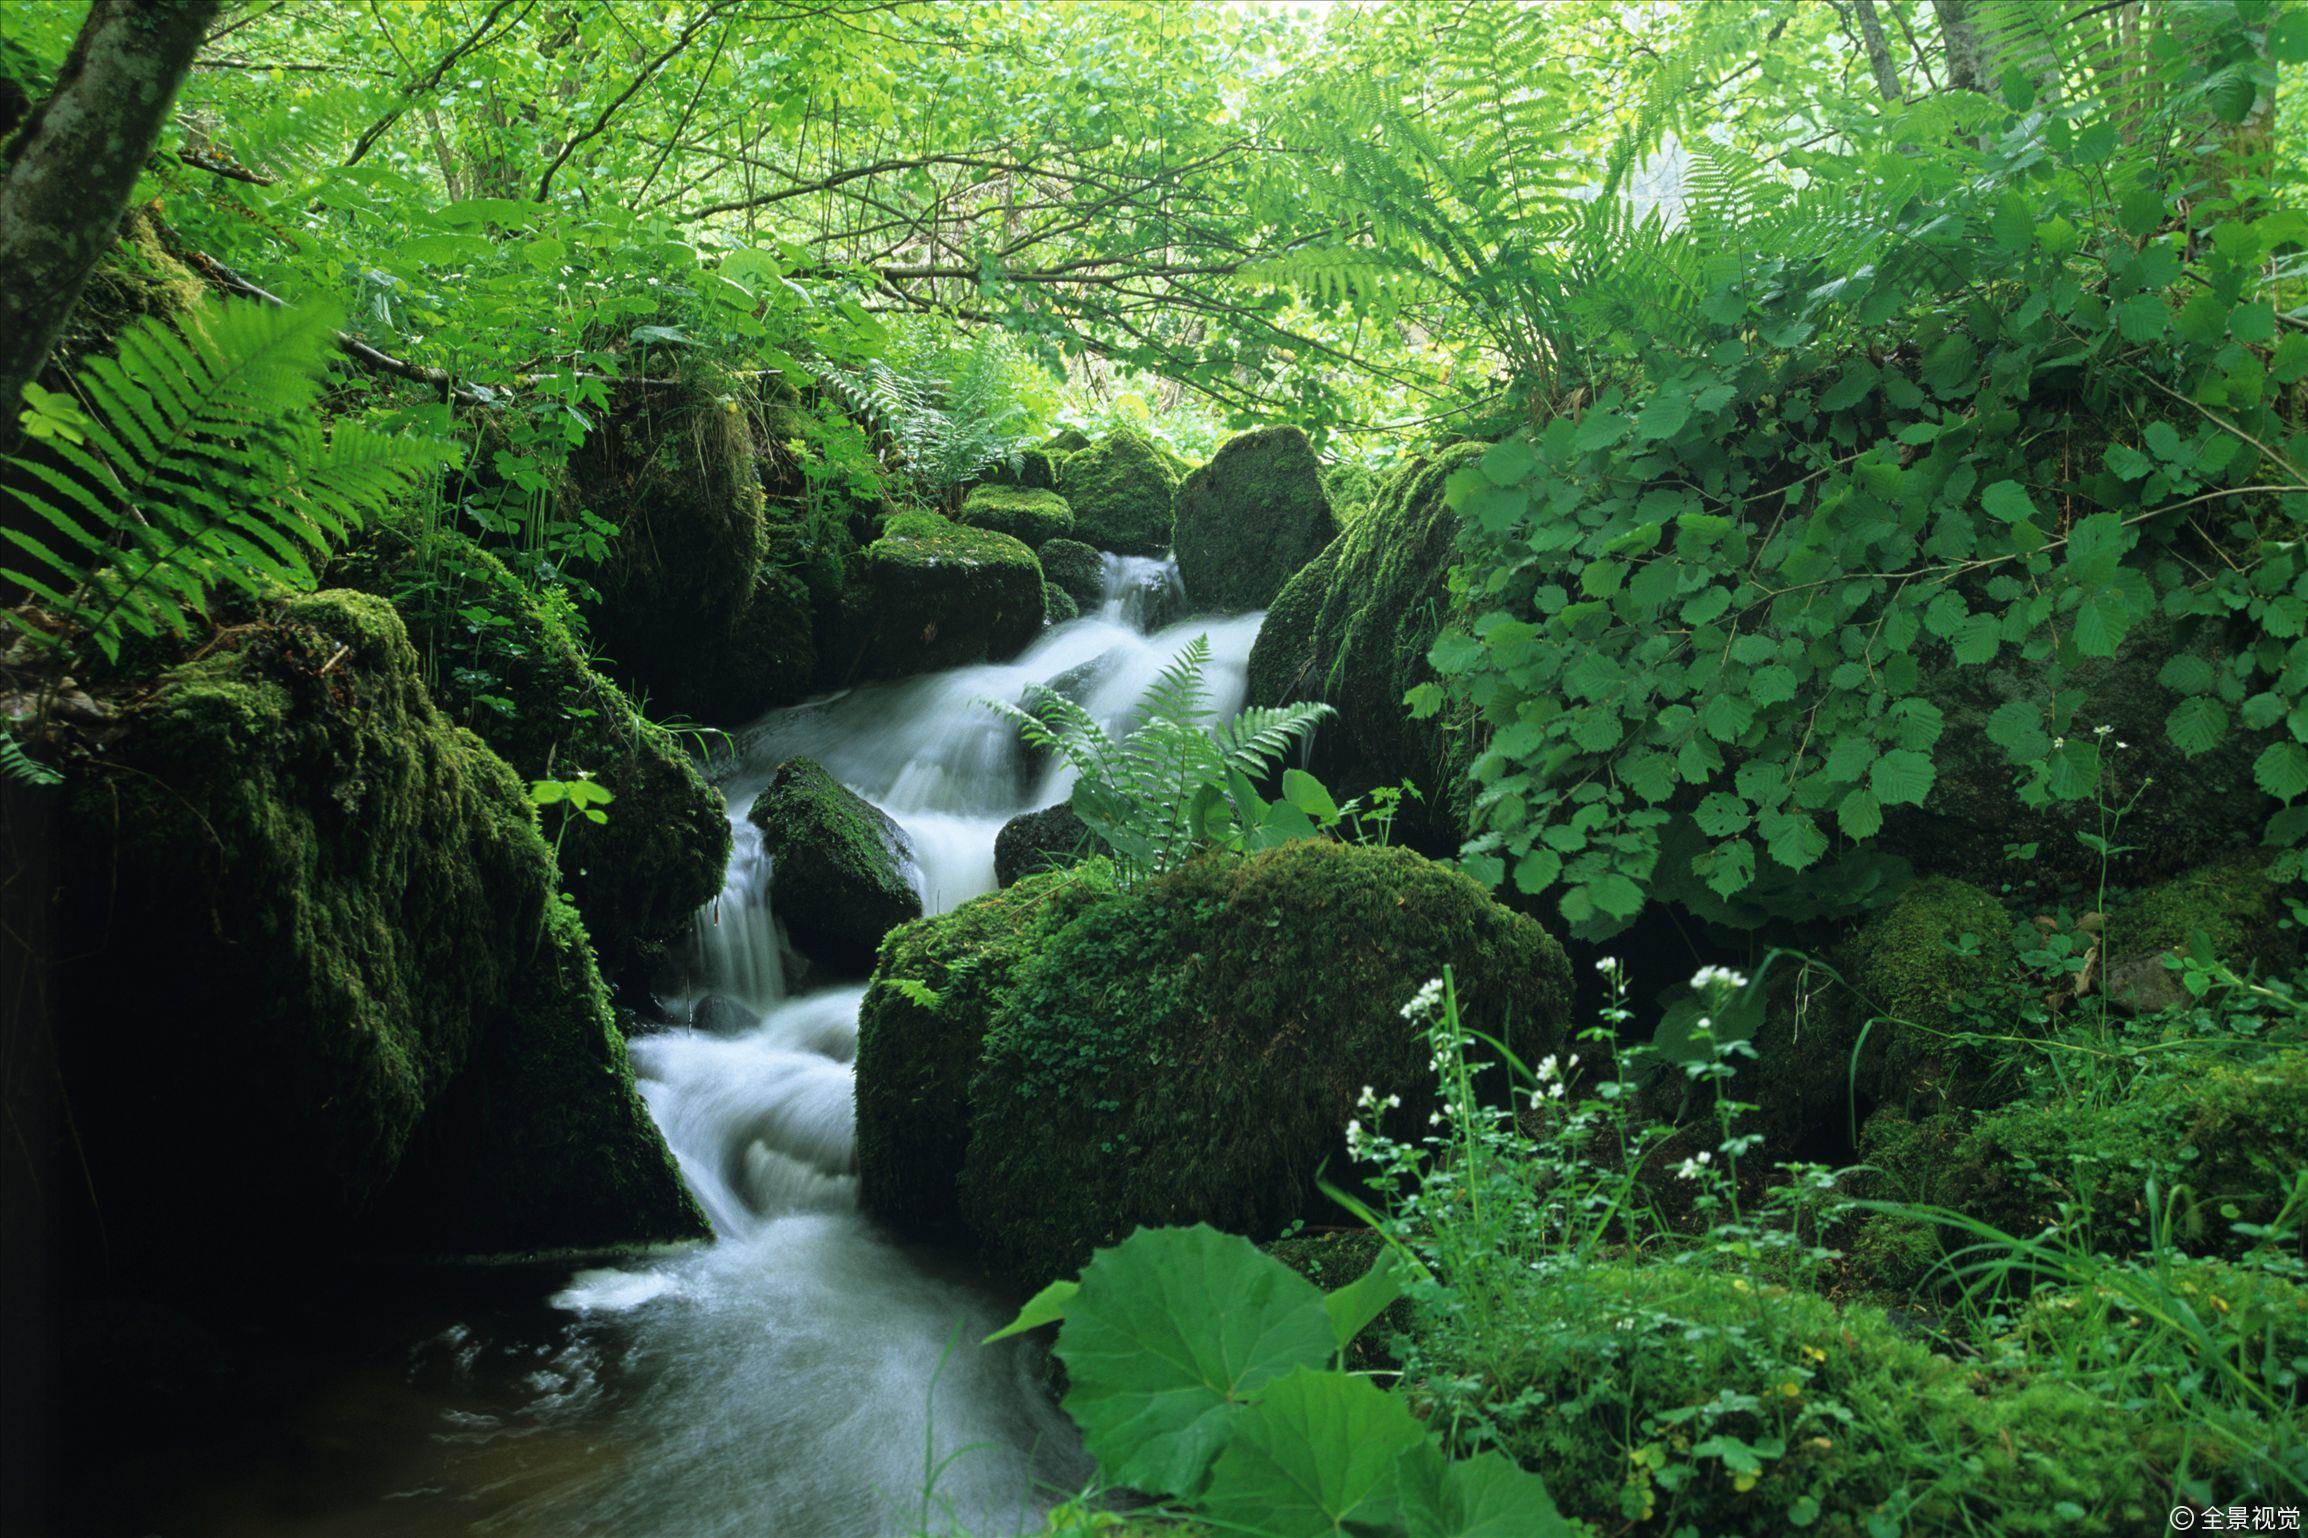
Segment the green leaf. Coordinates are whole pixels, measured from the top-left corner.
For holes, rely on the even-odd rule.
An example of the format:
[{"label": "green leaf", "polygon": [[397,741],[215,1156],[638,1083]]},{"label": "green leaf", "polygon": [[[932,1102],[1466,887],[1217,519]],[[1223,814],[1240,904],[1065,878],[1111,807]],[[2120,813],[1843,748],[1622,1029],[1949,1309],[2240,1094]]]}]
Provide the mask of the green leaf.
[{"label": "green leaf", "polygon": [[1873,837],[1881,828],[1883,821],[1881,806],[1877,796],[1867,788],[1855,787],[1845,793],[1837,807],[1837,818],[1840,829],[1849,839],[1862,840]]},{"label": "green leaf", "polygon": [[1481,471],[1496,485],[1511,485],[1525,478],[1537,462],[1535,454],[1528,442],[1519,438],[1509,438],[1495,445],[1484,454],[1480,462]]},{"label": "green leaf", "polygon": [[1326,1363],[1335,1350],[1332,1320],[1317,1288],[1243,1239],[1200,1225],[1181,1229],[1142,1230],[1094,1257],[1083,1273],[1055,1348],[1071,1379],[1064,1405],[1108,1481],[1153,1493],[1188,1495],[1198,1489],[1242,1405],[1285,1373]]},{"label": "green leaf", "polygon": [[2197,653],[2181,652],[2170,656],[2158,671],[2158,682],[2166,688],[2182,694],[2202,694],[2213,690],[2217,680],[2217,674],[2210,661]]},{"label": "green leaf", "polygon": [[1766,850],[1775,861],[1791,870],[1800,871],[1815,863],[1826,851],[1829,845],[1827,836],[1810,816],[1796,812],[1775,811],[1765,813],[1759,821],[1759,828],[1765,840]]},{"label": "green leaf", "polygon": [[1562,867],[1561,856],[1553,850],[1543,847],[1535,847],[1516,862],[1513,874],[1516,889],[1529,895],[1539,893],[1553,885],[1560,875]]},{"label": "green leaf", "polygon": [[1345,1351],[1358,1335],[1403,1295],[1402,1264],[1398,1252],[1390,1246],[1382,1249],[1369,1270],[1362,1277],[1325,1295],[1324,1302],[1332,1322],[1339,1351]]},{"label": "green leaf", "polygon": [[1523,1469],[1500,1452],[1484,1452],[1462,1460],[1448,1460],[1431,1443],[1406,1454],[1398,1474],[1408,1538],[1567,1538],[1579,1530],[1561,1516],[1540,1477]]},{"label": "green leaf", "polygon": [[1366,1378],[1303,1368],[1273,1383],[1235,1421],[1198,1509],[1219,1527],[1282,1538],[1327,1538],[1375,1529],[1396,1520],[1401,1508],[1399,1468],[1406,1455],[1426,1443],[1426,1433],[1402,1399],[1384,1393]]},{"label": "green leaf", "polygon": [[2017,481],[2007,479],[1990,484],[1981,495],[1982,506],[1990,515],[2006,523],[2013,523],[2033,518],[2038,512],[2028,493]]},{"label": "green leaf", "polygon": [[2209,751],[2226,736],[2229,725],[2228,712],[2217,699],[2209,695],[2196,695],[2181,701],[2167,716],[2165,727],[2167,736],[2187,756],[2194,757]]},{"label": "green leaf", "polygon": [[1985,733],[1991,741],[2004,748],[2013,763],[2033,763],[2051,751],[2052,739],[2044,727],[2041,708],[2025,701],[2010,701],[1991,713],[1985,725]]},{"label": "green leaf", "polygon": [[1935,770],[1931,758],[1922,752],[1895,748],[1878,758],[1870,770],[1870,787],[1879,803],[1888,806],[1919,804],[1926,798],[1934,782]]},{"label": "green leaf", "polygon": [[1750,825],[1751,813],[1745,802],[1738,796],[1724,792],[1712,792],[1702,798],[1694,814],[1696,823],[1710,838],[1721,839],[1740,833]]},{"label": "green leaf", "polygon": [[1339,820],[1340,812],[1331,794],[1318,778],[1304,771],[1294,768],[1283,771],[1281,786],[1284,798],[1318,825],[1327,826]]},{"label": "green leaf", "polygon": [[1064,1319],[1068,1303],[1079,1290],[1079,1282],[1070,1278],[1049,1283],[1025,1303],[1011,1323],[985,1337],[981,1344],[988,1344]]},{"label": "green leaf", "polygon": [[2308,790],[2308,748],[2296,742],[2279,741],[2269,745],[2254,761],[2255,782],[2268,794],[2288,802]]},{"label": "green leaf", "polygon": [[1965,665],[1979,665],[1992,660],[2000,649],[2002,623],[1992,615],[1981,613],[1968,616],[1958,628],[1954,640],[1953,650],[1957,661]]}]

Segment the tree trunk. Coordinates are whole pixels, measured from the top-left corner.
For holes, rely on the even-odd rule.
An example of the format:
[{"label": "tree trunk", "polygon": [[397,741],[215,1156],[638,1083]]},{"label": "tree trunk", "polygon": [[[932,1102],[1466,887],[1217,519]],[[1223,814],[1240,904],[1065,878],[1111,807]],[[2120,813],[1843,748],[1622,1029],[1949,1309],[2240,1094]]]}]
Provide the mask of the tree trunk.
[{"label": "tree trunk", "polygon": [[1903,101],[1903,92],[1882,25],[1873,0],[1853,0],[1857,21],[1871,70],[1882,95],[1889,104]]},{"label": "tree trunk", "polygon": [[1973,11],[1973,0],[1933,0],[1942,38],[1951,86],[1986,93],[1990,91],[1984,47]]},{"label": "tree trunk", "polygon": [[53,91],[18,136],[0,193],[0,448],[14,444],[22,389],[41,369],[97,261],[113,242],[130,194],[166,123],[174,99],[220,0],[94,0]]}]

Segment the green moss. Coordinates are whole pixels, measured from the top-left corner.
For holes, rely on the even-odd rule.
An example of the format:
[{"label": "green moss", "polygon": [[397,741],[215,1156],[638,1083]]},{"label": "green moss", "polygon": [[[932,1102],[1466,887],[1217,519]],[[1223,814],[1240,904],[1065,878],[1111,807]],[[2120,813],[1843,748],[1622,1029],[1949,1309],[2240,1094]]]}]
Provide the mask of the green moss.
[{"label": "green moss", "polygon": [[1363,465],[1353,462],[1342,462],[1326,467],[1322,473],[1323,488],[1342,526],[1357,520],[1366,512],[1378,489],[1378,477]]},{"label": "green moss", "polygon": [[1046,625],[1059,625],[1080,617],[1080,609],[1073,597],[1063,589],[1045,581],[1043,588]]},{"label": "green moss", "polygon": [[[417,657],[394,608],[374,595],[332,591],[289,601],[228,632],[158,682],[129,715],[113,753],[74,788],[72,868],[103,874],[70,893],[68,988],[77,1018],[105,1025],[65,1042],[66,1076],[97,1202],[116,1241],[301,1248],[354,1234],[376,1209],[418,1127],[521,1012],[558,1015],[564,1045],[611,1053],[589,954],[576,978],[537,971],[556,875],[521,782],[480,740],[445,720],[422,685]],[[655,1238],[685,1199],[669,1184],[628,1212],[540,1206],[517,1242],[609,1232]],[[656,1168],[664,1148],[615,1075],[585,1082],[603,1125],[624,1117],[632,1138],[587,1156]],[[437,1215],[456,1242],[486,1242],[455,1211]]]},{"label": "green moss", "polygon": [[[955,1186],[967,1145],[971,1111],[970,1087],[986,1032],[1006,1004],[1018,967],[1072,919],[1113,895],[1111,881],[1101,865],[1038,876],[894,931],[884,940],[860,1011],[857,1056],[857,1141],[862,1201],[868,1210],[903,1234],[953,1237],[958,1231]],[[917,983],[935,998],[901,986]]]},{"label": "green moss", "polygon": [[1470,1019],[1533,1056],[1558,1040],[1566,1018],[1567,970],[1559,948],[1536,923],[1501,908],[1465,876],[1405,850],[1302,841],[1246,858],[1209,856],[1089,911],[1047,942],[1019,975],[1010,1007],[990,1031],[973,1093],[973,1127],[962,1186],[962,1211],[989,1264],[1029,1285],[1072,1271],[1092,1250],[1144,1225],[1203,1221],[1263,1239],[1309,1208],[1316,1169],[1335,1153],[1364,1085],[1403,1095],[1404,1132],[1424,1113],[1414,1103],[1431,1080],[1425,1039],[1399,1012],[1425,982],[1454,966]]},{"label": "green moss", "polygon": [[[1271,1255],[1327,1293],[1337,1291],[1365,1277],[1387,1248],[1385,1239],[1373,1228],[1313,1231],[1274,1241],[1263,1248]],[[1399,1364],[1391,1348],[1393,1338],[1414,1328],[1413,1310],[1407,1300],[1397,1300],[1348,1345],[1346,1365],[1352,1372],[1398,1368]]]},{"label": "green moss", "polygon": [[838,782],[812,759],[786,759],[749,809],[747,819],[762,830],[764,847],[772,858],[771,894],[774,907],[798,945],[814,959],[863,971],[886,933],[923,913],[921,899],[908,877],[913,857],[910,843],[895,821]]},{"label": "green moss", "polygon": [[[1825,1533],[1860,1535],[1883,1512],[1897,1510],[1900,1532],[2130,1536],[2161,1522],[2172,1492],[2141,1459],[2141,1433],[2103,1399],[2058,1381],[2028,1381],[1991,1393],[1962,1366],[1904,1335],[1884,1313],[1694,1268],[1617,1264],[1523,1274],[1511,1298],[1477,1316],[1431,1319],[1421,1343],[1422,1390],[1441,1401],[1427,1415],[1475,1446],[1496,1445],[1542,1475],[1563,1513],[1618,1530],[1645,1534],[1778,1532],[1801,1526]],[[1744,1479],[1735,1459],[1753,1458]]]},{"label": "green moss", "polygon": [[1087,435],[1077,428],[1067,427],[1053,434],[1043,446],[1043,450],[1052,457],[1054,462],[1061,463],[1071,455],[1091,446],[1091,441]]},{"label": "green moss", "polygon": [[720,794],[707,784],[680,743],[643,720],[628,695],[592,667],[564,608],[547,605],[494,555],[452,531],[433,531],[420,542],[386,531],[339,565],[334,579],[393,599],[426,666],[433,696],[447,715],[478,733],[525,780],[589,776],[613,792],[607,822],[573,821],[560,845],[563,876],[606,960],[616,967],[648,956],[684,932],[695,909],[718,892],[730,847]]},{"label": "green moss", "polygon": [[702,678],[695,696],[705,719],[718,722],[745,722],[776,706],[793,703],[809,694],[818,667],[815,608],[808,585],[800,575],[771,566],[758,570],[754,595],[709,653],[696,660]]},{"label": "green moss", "polygon": [[1074,517],[1066,500],[1051,490],[1000,485],[982,485],[969,492],[958,514],[959,523],[1010,535],[1035,549],[1052,539],[1072,532]]},{"label": "green moss", "polygon": [[1202,611],[1243,612],[1268,608],[1288,580],[1329,545],[1338,527],[1322,485],[1320,466],[1303,431],[1286,425],[1240,435],[1226,443],[1208,464],[1187,478],[1177,493],[1171,542],[1191,606]]},{"label": "green moss", "polygon": [[1342,795],[1410,780],[1426,798],[1406,810],[1402,831],[1453,846],[1465,828],[1471,755],[1465,723],[1445,714],[1415,721],[1402,700],[1410,689],[1436,680],[1426,658],[1450,605],[1447,576],[1456,559],[1457,518],[1444,503],[1443,489],[1451,474],[1481,455],[1484,446],[1467,443],[1405,466],[1387,479],[1367,515],[1346,529],[1325,554],[1326,567],[1309,566],[1278,595],[1251,657],[1249,703],[1271,705],[1306,699],[1328,701],[1339,713],[1316,739],[1314,770]]},{"label": "green moss", "polygon": [[1082,610],[1088,610],[1103,602],[1106,574],[1104,558],[1098,550],[1077,540],[1056,537],[1040,547],[1039,558],[1046,580],[1066,592]]},{"label": "green moss", "polygon": [[1170,546],[1176,476],[1148,439],[1134,432],[1120,431],[1103,441],[1075,452],[1066,460],[1060,486],[1074,513],[1074,537],[1099,549],[1122,554],[1161,556]]},{"label": "green moss", "polygon": [[769,547],[755,443],[734,387],[705,377],[673,386],[638,388],[623,396],[568,464],[574,496],[618,527],[609,557],[593,580],[601,595],[593,617],[604,651],[645,690],[655,709],[698,715],[715,714],[714,677],[700,662],[713,655],[752,602]]},{"label": "green moss", "polygon": [[1008,535],[958,524],[932,513],[910,512],[893,516],[862,558],[862,587],[853,610],[851,673],[869,678],[899,677],[1013,655],[1039,633],[1045,617],[1041,570],[1030,548]]}]

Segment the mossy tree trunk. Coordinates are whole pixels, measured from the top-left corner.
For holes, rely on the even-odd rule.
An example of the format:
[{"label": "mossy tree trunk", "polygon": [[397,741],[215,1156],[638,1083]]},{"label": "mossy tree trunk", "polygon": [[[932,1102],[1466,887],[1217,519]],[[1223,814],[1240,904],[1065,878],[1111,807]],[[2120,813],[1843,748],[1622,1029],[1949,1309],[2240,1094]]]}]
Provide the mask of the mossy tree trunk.
[{"label": "mossy tree trunk", "polygon": [[16,138],[0,193],[0,369],[0,449],[14,445],[22,388],[37,375],[98,259],[113,241],[136,179],[158,140],[176,95],[220,0],[94,0],[54,90]]}]

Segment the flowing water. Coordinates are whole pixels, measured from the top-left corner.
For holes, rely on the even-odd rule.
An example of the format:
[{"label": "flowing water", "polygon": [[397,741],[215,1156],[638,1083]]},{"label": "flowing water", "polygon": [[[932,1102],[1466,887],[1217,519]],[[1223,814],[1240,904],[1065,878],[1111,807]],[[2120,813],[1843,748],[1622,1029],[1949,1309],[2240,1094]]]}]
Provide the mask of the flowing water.
[{"label": "flowing water", "polygon": [[769,860],[743,812],[785,757],[805,753],[893,817],[911,838],[925,908],[938,913],[994,888],[993,841],[1005,820],[1065,796],[1064,765],[1036,761],[983,700],[1023,701],[1034,684],[1066,692],[1115,730],[1158,673],[1197,635],[1210,637],[1210,703],[1222,716],[1239,708],[1258,615],[1162,624],[1181,604],[1169,563],[1109,556],[1106,601],[1079,619],[1048,630],[1018,659],[866,687],[774,713],[739,734],[721,776],[736,842],[722,895],[700,913],[679,1015],[690,1023],[634,1039],[631,1052],[644,1097],[715,1229],[715,1242],[671,1259],[557,1277],[546,1310],[529,1297],[427,1323],[418,1339],[370,1349],[359,1391],[338,1380],[306,1414],[350,1420],[333,1474],[301,1467],[284,1498],[279,1470],[258,1457],[177,1510],[170,1531],[361,1535],[455,1532],[649,1538],[857,1538],[961,1530],[987,1538],[1032,1530],[1050,1493],[1077,1487],[1089,1471],[1071,1429],[1048,1400],[1034,1347],[976,1345],[1010,1313],[950,1259],[896,1243],[858,1210],[851,1069],[862,985],[812,982],[810,964],[786,946],[769,899]]}]

